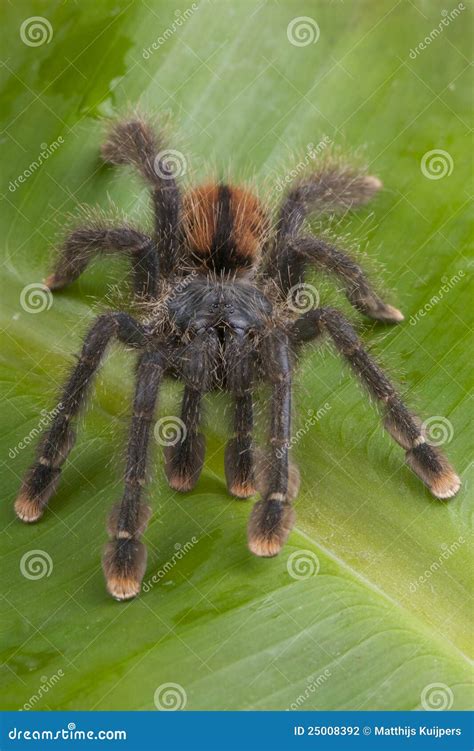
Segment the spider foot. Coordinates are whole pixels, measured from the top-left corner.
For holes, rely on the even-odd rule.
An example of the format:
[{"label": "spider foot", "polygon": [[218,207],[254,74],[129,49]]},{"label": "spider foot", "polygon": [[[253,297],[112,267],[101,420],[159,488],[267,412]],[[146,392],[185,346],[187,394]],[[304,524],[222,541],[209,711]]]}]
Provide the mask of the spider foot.
[{"label": "spider foot", "polygon": [[272,557],[278,554],[285,543],[294,525],[296,517],[293,509],[288,501],[278,498],[276,492],[267,499],[256,503],[249,518],[248,529],[248,545],[251,552],[260,557]]},{"label": "spider foot", "polygon": [[447,499],[456,495],[461,485],[461,480],[442,453],[437,449],[427,443],[420,443],[419,445],[411,449],[406,452],[406,459],[409,466],[424,483],[429,489],[434,496],[440,499]]},{"label": "spider foot", "polygon": [[392,323],[394,324],[402,322],[404,319],[402,312],[393,306],[381,303],[375,308],[365,310],[366,314],[375,320],[387,323]]},{"label": "spider foot", "polygon": [[56,490],[61,471],[58,467],[48,466],[38,462],[31,470],[25,481],[15,502],[14,507],[17,517],[22,521],[28,523],[34,523],[40,519],[49,500]]},{"label": "spider foot", "polygon": [[53,273],[51,274],[43,280],[44,285],[51,291],[53,291],[61,289],[67,285],[67,281],[62,280],[57,276]]},{"label": "spider foot", "polygon": [[165,471],[169,486],[173,489],[180,492],[187,492],[193,489],[197,482],[203,467],[205,452],[205,437],[201,434],[188,434],[184,439],[175,445],[164,447]]},{"label": "spider foot", "polygon": [[228,490],[231,495],[241,499],[246,499],[255,494],[255,487],[253,477],[253,457],[251,448],[244,445],[242,441],[234,438],[228,442],[225,452],[225,471]]},{"label": "spider foot", "polygon": [[17,498],[14,505],[15,513],[20,520],[26,523],[33,523],[39,520],[43,514],[44,507],[38,498],[30,498],[26,493],[21,492]]},{"label": "spider foot", "polygon": [[138,595],[141,589],[141,583],[145,572],[147,555],[145,544],[133,538],[123,538],[110,541],[105,549],[103,560],[103,568],[109,593],[117,600],[121,601],[130,599]]}]

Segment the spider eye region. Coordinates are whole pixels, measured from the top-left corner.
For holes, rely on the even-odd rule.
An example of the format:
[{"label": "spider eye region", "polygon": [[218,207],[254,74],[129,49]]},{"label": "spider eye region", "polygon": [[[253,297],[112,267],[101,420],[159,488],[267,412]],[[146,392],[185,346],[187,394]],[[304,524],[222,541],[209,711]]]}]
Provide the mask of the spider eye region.
[{"label": "spider eye region", "polygon": [[201,278],[195,280],[188,285],[186,289],[172,296],[167,304],[170,315],[179,330],[197,333],[212,329],[227,329],[246,332],[258,330],[262,328],[272,312],[272,305],[262,292],[251,286],[237,281],[223,284]]},{"label": "spider eye region", "polygon": [[224,271],[243,272],[256,264],[260,257],[263,245],[269,230],[268,216],[258,198],[250,192],[239,187],[223,184],[210,183],[196,188],[188,193],[184,198],[183,213],[183,226],[185,242],[195,263],[209,270],[220,272]]}]

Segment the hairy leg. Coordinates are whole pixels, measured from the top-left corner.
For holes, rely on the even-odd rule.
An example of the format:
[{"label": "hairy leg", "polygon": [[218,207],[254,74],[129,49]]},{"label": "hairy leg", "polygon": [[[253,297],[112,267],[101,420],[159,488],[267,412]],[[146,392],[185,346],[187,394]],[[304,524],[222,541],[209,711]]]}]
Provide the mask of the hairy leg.
[{"label": "hairy leg", "polygon": [[270,439],[270,451],[265,493],[263,499],[254,505],[248,524],[248,543],[250,549],[255,555],[269,557],[278,554],[285,542],[294,524],[295,516],[291,503],[288,487],[289,483],[289,449],[291,425],[291,367],[289,345],[286,335],[281,332],[276,332],[265,340],[264,356],[267,367],[267,374],[272,384]]},{"label": "hairy leg", "polygon": [[130,120],[120,121],[114,124],[102,149],[104,159],[113,164],[134,166],[151,187],[155,214],[155,236],[159,252],[161,272],[166,276],[173,271],[177,263],[179,251],[179,232],[181,201],[180,192],[167,156],[169,153],[149,123],[137,117]]},{"label": "hairy leg", "polygon": [[131,259],[132,265],[135,291],[138,295],[153,299],[158,291],[158,256],[155,242],[148,236],[126,225],[119,227],[108,227],[99,219],[87,226],[79,227],[70,233],[63,244],[53,273],[46,280],[46,285],[52,290],[64,288],[80,276],[94,257],[100,254],[106,255],[121,253],[126,255]]},{"label": "hairy leg", "polygon": [[178,365],[179,376],[185,383],[180,419],[181,423],[176,431],[177,435],[173,437],[173,444],[164,447],[165,470],[170,487],[181,492],[186,492],[192,489],[198,481],[203,466],[205,451],[205,438],[199,431],[201,416],[201,405],[202,397],[210,387],[212,373],[214,369],[218,345],[216,333],[212,330],[195,337],[179,356]]},{"label": "hairy leg", "polygon": [[157,396],[164,370],[163,356],[158,352],[145,352],[140,358],[137,370],[135,396],[128,443],[124,493],[121,502],[113,508],[109,519],[108,530],[112,539],[106,547],[103,559],[103,567],[108,590],[113,597],[119,600],[124,600],[134,597],[139,593],[146,566],[146,549],[140,538],[146,528],[151,511],[147,505],[142,502],[142,493],[145,479],[150,436]]},{"label": "hairy leg", "polygon": [[233,495],[239,498],[247,498],[255,493],[253,467],[252,433],[253,429],[253,403],[251,390],[253,375],[253,359],[254,355],[249,338],[244,333],[232,332],[227,335],[225,350],[227,381],[227,387],[233,395],[234,403],[234,436],[227,444],[225,454],[225,468],[228,491]]},{"label": "hairy leg", "polygon": [[361,170],[347,165],[334,163],[325,165],[315,172],[294,185],[283,201],[279,215],[277,231],[279,244],[283,244],[288,238],[297,236],[307,215],[311,212],[324,213],[332,213],[344,211],[367,203],[382,186],[381,181],[374,176],[364,174]]},{"label": "hairy leg", "polygon": [[346,253],[324,241],[315,237],[306,236],[293,238],[280,252],[274,273],[283,294],[288,295],[291,289],[303,281],[306,269],[310,264],[332,274],[344,284],[347,298],[358,311],[373,319],[391,323],[398,323],[404,318],[401,312],[392,306],[384,303],[372,288],[360,266]]},{"label": "hairy leg", "polygon": [[114,337],[129,345],[140,346],[144,343],[144,335],[142,327],[129,316],[123,313],[110,313],[98,317],[85,338],[81,353],[60,395],[56,414],[49,429],[42,438],[38,446],[36,460],[25,476],[18,496],[15,503],[15,510],[18,517],[24,522],[36,522],[42,515],[45,507],[55,491],[59,480],[62,465],[73,447],[75,440],[75,435],[70,423],[77,415],[88,394],[92,381],[110,341]]},{"label": "hairy leg", "polygon": [[320,308],[308,312],[294,323],[291,336],[295,344],[309,341],[326,332],[330,335],[337,349],[344,357],[370,393],[384,409],[384,426],[395,441],[405,449],[407,463],[437,498],[444,499],[454,496],[460,488],[461,482],[454,470],[439,449],[428,444],[422,433],[420,419],[409,411],[388,378],[372,357],[365,351],[361,342],[352,327],[339,311],[329,308]]}]

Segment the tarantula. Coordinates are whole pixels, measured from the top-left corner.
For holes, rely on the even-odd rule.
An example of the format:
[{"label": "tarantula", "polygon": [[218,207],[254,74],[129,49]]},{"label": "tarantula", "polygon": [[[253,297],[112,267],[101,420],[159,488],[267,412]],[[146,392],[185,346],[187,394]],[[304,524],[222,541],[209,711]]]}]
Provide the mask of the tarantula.
[{"label": "tarantula", "polygon": [[[226,183],[207,183],[182,195],[161,140],[146,121],[137,117],[114,124],[102,152],[107,163],[135,166],[151,187],[155,221],[154,234],[147,235],[126,224],[114,227],[93,219],[69,233],[61,249],[54,272],[45,282],[51,291],[61,289],[79,277],[95,254],[123,253],[131,260],[135,297],[147,303],[145,320],[138,320],[123,311],[100,314],[87,333],[81,351],[60,396],[61,407],[39,444],[36,461],[27,473],[15,504],[16,515],[25,522],[37,522],[58,485],[62,465],[76,441],[71,424],[85,400],[108,345],[115,339],[138,352],[135,391],[122,499],[112,510],[107,528],[111,539],[104,552],[103,566],[109,594],[122,601],[138,595],[146,565],[146,548],[140,539],[152,512],[143,499],[148,449],[158,391],[165,375],[179,379],[184,385],[180,420],[184,430],[179,441],[164,448],[165,471],[170,487],[179,492],[189,491],[196,484],[205,460],[205,438],[199,431],[203,394],[218,389],[230,392],[233,402],[233,435],[225,449],[225,473],[229,492],[238,498],[249,498],[258,490],[263,498],[254,505],[248,524],[248,546],[256,556],[278,555],[296,520],[292,504],[298,492],[299,474],[289,460],[293,371],[302,346],[327,334],[384,412],[384,428],[406,451],[407,463],[438,499],[450,498],[459,490],[460,480],[442,453],[426,441],[419,419],[407,409],[390,380],[363,347],[353,328],[338,310],[319,306],[301,314],[293,299],[311,266],[330,272],[343,284],[349,301],[361,313],[380,322],[397,323],[403,320],[401,312],[381,300],[354,259],[324,239],[301,233],[308,212],[332,213],[365,204],[382,186],[378,179],[351,167],[331,163],[294,183],[284,198],[273,230],[267,210],[251,191]],[[256,472],[256,451],[252,442],[254,386],[265,381],[272,393],[268,451]]]}]

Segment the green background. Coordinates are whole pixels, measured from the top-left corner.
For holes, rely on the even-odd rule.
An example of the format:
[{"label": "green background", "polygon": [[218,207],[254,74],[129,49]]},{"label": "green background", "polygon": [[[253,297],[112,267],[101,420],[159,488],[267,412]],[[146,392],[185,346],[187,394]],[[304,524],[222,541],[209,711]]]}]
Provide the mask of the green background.
[{"label": "green background", "polygon": [[[469,10],[465,10],[413,59],[409,53],[441,22],[445,2],[205,2],[146,60],[142,54],[189,6],[172,2],[86,2],[18,2],[2,8],[4,47],[1,71],[2,221],[2,507],[1,693],[3,708],[18,709],[33,698],[36,709],[155,709],[154,691],[171,682],[183,688],[189,709],[386,709],[416,709],[432,702],[458,709],[470,707],[468,655],[472,641],[472,560],[469,551],[472,499],[469,476],[470,300],[467,282],[470,152]],[[407,320],[397,329],[358,322],[364,339],[387,366],[421,416],[448,419],[453,439],[444,447],[464,480],[463,490],[450,503],[436,502],[404,464],[403,453],[381,429],[378,415],[330,347],[307,350],[295,386],[295,428],[304,427],[307,410],[330,404],[326,414],[305,432],[292,450],[302,472],[297,525],[280,557],[256,560],[246,549],[246,520],[251,506],[226,496],[222,461],[228,423],[225,397],[209,397],[206,408],[207,460],[199,485],[186,497],[171,492],[164,481],[159,445],[152,448],[156,471],[149,490],[153,514],[146,536],[149,554],[146,580],[171,562],[160,583],[134,601],[121,605],[106,596],[100,563],[108,509],[119,497],[132,384],[133,357],[114,351],[99,376],[91,405],[79,422],[79,437],[50,510],[37,526],[22,526],[11,508],[23,473],[33,457],[33,446],[15,452],[15,446],[37,426],[41,410],[54,406],[55,394],[93,316],[107,307],[106,284],[121,283],[127,266],[119,260],[99,262],[40,314],[27,313],[20,304],[21,289],[42,279],[50,269],[56,234],[81,203],[113,204],[145,227],[150,221],[146,191],[136,178],[101,165],[98,148],[103,136],[103,119],[137,106],[167,122],[171,146],[185,154],[188,165],[185,184],[222,171],[253,182],[263,196],[325,135],[349,155],[358,151],[386,187],[369,208],[343,219],[338,229],[366,252],[367,263]],[[54,33],[49,42],[33,48],[20,40],[21,22],[34,15],[47,17]],[[287,39],[287,25],[299,15],[313,17],[321,31],[318,42],[296,47]],[[433,149],[448,151],[454,170],[440,180],[428,179],[419,168],[424,154]],[[44,551],[51,559],[49,575],[32,581],[21,574],[20,561],[30,550]],[[15,191],[8,186],[36,159],[42,147],[62,137],[64,144]],[[287,571],[288,556],[294,551],[318,561],[315,575],[296,580]],[[414,326],[409,321],[455,273],[460,279]],[[158,415],[176,414],[179,390],[166,387]],[[315,281],[324,301],[344,303],[334,284]],[[179,561],[175,552],[195,537],[196,541]],[[46,693],[40,685],[60,674]]]}]

